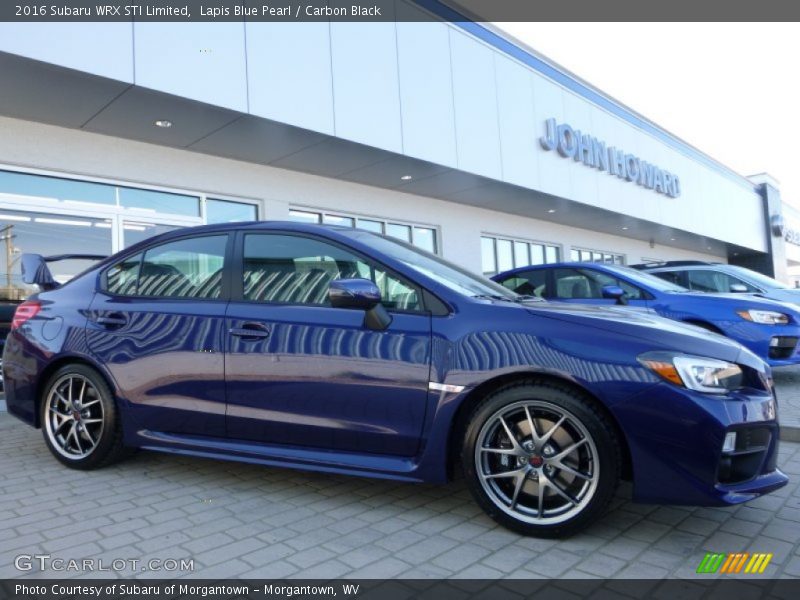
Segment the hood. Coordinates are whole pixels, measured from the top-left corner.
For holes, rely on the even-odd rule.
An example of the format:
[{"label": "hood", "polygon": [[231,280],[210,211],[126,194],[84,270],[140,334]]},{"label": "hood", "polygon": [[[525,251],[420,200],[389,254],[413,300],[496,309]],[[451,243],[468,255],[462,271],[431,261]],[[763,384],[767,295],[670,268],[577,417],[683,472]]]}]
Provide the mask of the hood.
[{"label": "hood", "polygon": [[[782,300],[772,298],[768,298],[760,294],[738,293],[705,293],[701,292],[693,293],[688,293],[681,292],[668,295],[674,298],[712,300],[726,306],[730,306],[741,309],[779,310],[793,312],[796,319],[800,323],[800,313],[795,305]],[[800,295],[798,295],[796,301],[800,302]]]},{"label": "hood", "polygon": [[[573,304],[548,302],[526,304],[525,308],[534,315],[603,330],[649,342],[655,342],[661,348],[735,362],[741,359],[744,347],[731,339],[695,326],[674,321],[648,312],[605,306]],[[753,362],[748,356],[747,363]]]}]

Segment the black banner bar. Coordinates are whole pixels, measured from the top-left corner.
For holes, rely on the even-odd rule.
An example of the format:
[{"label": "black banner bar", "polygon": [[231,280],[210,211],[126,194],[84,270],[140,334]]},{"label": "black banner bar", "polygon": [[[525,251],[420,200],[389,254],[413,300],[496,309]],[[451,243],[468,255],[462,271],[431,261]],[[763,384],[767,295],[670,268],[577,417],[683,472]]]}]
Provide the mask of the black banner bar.
[{"label": "black banner bar", "polygon": [[670,580],[627,579],[503,580],[285,580],[210,580],[178,579],[174,580],[76,579],[54,580],[36,579],[0,581],[0,600],[169,600],[271,600],[287,598],[302,600],[325,598],[372,600],[463,600],[469,598],[493,598],[552,600],[567,598],[658,598],[666,600],[685,598],[703,598],[724,600],[768,598],[785,599],[800,597],[800,579],[779,580],[748,576],[711,579],[699,575],[696,579]]},{"label": "black banner bar", "polygon": [[432,18],[447,21],[523,22],[560,21],[707,21],[800,21],[800,3],[786,0],[667,0],[657,1],[627,0],[573,0],[565,1],[543,0],[151,0],[144,2],[129,0],[3,0],[0,4],[0,22],[79,22],[169,21],[180,22],[267,21],[272,22],[331,21],[355,22],[392,21],[424,21]]}]

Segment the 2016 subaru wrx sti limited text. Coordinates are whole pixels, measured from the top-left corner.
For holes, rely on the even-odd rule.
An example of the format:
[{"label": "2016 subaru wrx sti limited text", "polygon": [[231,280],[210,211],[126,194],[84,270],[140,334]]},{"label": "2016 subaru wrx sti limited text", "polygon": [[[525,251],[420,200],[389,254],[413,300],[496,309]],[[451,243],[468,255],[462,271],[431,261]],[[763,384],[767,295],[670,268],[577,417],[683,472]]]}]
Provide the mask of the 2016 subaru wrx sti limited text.
[{"label": "2016 subaru wrx sti limited text", "polygon": [[416,481],[445,482],[459,466],[479,505],[498,522],[528,535],[555,536],[571,534],[602,515],[622,475],[633,479],[634,500],[705,505],[738,504],[785,485],[787,479],[776,467],[778,428],[769,366],[734,341],[662,318],[601,307],[554,304],[524,297],[409,245],[364,231],[288,223],[257,223],[189,228],[149,239],[104,261],[58,288],[40,256],[25,256],[26,278],[46,288],[18,307],[3,360],[9,412],[43,430],[46,444],[58,460],[73,468],[96,469],[122,457],[132,447],[322,471]]}]

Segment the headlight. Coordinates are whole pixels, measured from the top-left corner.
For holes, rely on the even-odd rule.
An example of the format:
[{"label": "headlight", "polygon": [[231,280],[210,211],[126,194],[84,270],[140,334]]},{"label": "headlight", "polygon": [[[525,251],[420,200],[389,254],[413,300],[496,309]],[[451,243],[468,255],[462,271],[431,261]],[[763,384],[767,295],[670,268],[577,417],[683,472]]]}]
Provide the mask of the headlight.
[{"label": "headlight", "polygon": [[672,355],[668,353],[654,352],[644,354],[638,357],[640,363],[671,383],[697,391],[716,394],[723,394],[741,387],[743,376],[741,368],[735,364],[715,359],[683,355]]},{"label": "headlight", "polygon": [[757,323],[773,325],[778,324],[789,324],[789,319],[788,315],[779,312],[760,310],[741,310],[736,313],[743,319]]}]

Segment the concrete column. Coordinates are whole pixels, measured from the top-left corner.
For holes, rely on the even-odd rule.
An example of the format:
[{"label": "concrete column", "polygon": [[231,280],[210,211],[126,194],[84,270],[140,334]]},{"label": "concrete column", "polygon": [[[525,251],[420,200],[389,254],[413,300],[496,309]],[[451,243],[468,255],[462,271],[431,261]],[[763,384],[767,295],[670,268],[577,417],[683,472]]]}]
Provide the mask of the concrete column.
[{"label": "concrete column", "polygon": [[764,173],[748,177],[756,185],[764,201],[765,221],[767,229],[765,233],[767,237],[769,256],[758,258],[761,260],[745,261],[753,263],[741,265],[759,271],[780,281],[788,283],[789,279],[787,260],[786,243],[784,236],[785,223],[778,181],[768,174]]}]

